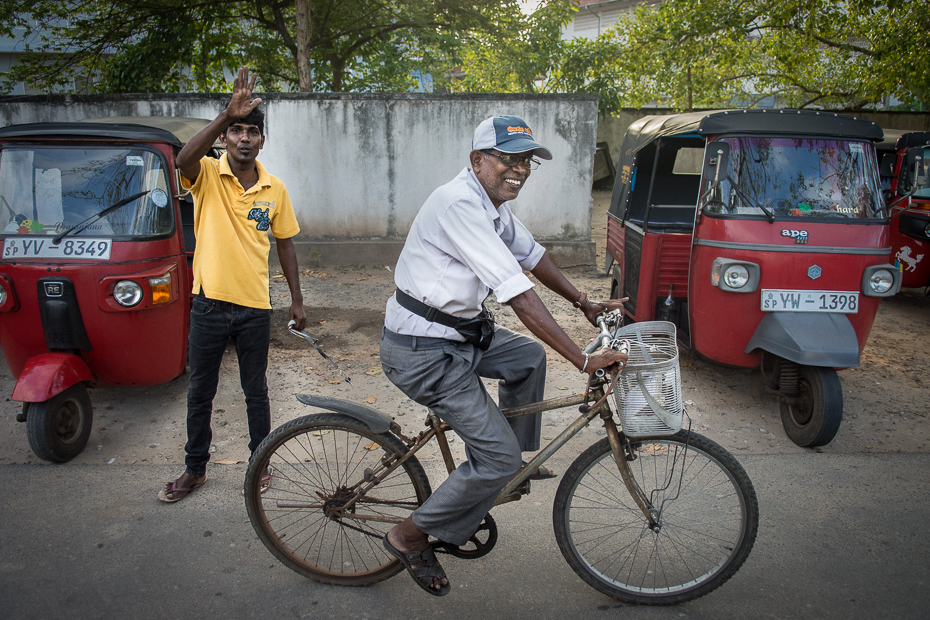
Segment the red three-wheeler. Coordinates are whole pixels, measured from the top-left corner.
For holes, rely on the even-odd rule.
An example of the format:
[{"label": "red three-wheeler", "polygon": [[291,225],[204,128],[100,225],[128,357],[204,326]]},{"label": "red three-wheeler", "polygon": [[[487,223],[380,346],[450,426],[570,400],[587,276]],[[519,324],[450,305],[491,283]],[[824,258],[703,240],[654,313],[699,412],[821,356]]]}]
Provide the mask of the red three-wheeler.
[{"label": "red three-wheeler", "polygon": [[612,278],[612,297],[630,297],[626,312],[633,321],[666,320],[676,323],[681,344],[704,358],[727,366],[752,369],[751,394],[757,400],[768,394],[778,400],[786,433],[799,446],[820,446],[832,441],[842,420],[843,396],[836,369],[856,367],[882,297],[894,296],[900,286],[900,272],[890,263],[889,222],[880,185],[874,144],[884,138],[881,128],[872,122],[833,113],[786,109],[717,111],[646,117],[632,124],[625,135],[608,217],[608,271]]},{"label": "red three-wheeler", "polygon": [[193,207],[188,196],[180,196],[175,158],[183,143],[209,122],[198,119],[132,117],[91,122],[29,124],[0,128],[0,347],[16,382],[11,399],[24,403],[17,420],[26,422],[28,440],[36,456],[49,461],[66,462],[81,452],[88,441],[93,417],[87,386],[153,386],[180,376],[185,370],[190,305]]},{"label": "red three-wheeler", "polygon": [[910,288],[930,287],[930,188],[927,184],[927,176],[923,174],[930,156],[930,132],[894,130],[885,128],[885,140],[876,146],[880,157],[880,176],[891,212],[891,257],[902,273],[902,286]]}]

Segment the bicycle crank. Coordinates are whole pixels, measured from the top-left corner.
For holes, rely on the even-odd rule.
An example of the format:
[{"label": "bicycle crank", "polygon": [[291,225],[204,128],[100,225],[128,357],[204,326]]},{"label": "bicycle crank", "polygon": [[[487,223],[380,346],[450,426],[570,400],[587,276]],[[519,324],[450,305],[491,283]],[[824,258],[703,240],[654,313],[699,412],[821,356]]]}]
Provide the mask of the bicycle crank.
[{"label": "bicycle crank", "polygon": [[488,513],[475,533],[464,546],[457,546],[439,540],[432,545],[434,552],[439,553],[446,553],[462,559],[476,559],[487,555],[494,547],[498,538],[498,532],[496,524],[492,516]]}]

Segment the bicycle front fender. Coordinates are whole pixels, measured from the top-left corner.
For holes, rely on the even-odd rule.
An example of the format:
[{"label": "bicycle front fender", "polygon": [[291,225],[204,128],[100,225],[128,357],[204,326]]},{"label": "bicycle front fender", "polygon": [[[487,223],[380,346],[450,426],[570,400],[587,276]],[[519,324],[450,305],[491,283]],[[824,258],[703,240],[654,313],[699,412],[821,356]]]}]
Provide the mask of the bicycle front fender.
[{"label": "bicycle front fender", "polygon": [[372,432],[380,434],[389,433],[392,420],[389,416],[377,410],[346,400],[300,394],[295,397],[301,403],[330,411],[347,415],[365,424]]}]

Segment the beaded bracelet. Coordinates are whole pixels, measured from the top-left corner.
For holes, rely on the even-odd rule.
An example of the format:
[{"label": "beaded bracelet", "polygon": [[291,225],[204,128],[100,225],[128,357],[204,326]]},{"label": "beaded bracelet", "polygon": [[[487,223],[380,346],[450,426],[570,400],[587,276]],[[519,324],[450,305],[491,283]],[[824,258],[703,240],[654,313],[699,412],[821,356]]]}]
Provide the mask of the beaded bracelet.
[{"label": "beaded bracelet", "polygon": [[573,302],[573,307],[580,309],[586,304],[587,300],[585,292],[581,292],[577,300]]}]

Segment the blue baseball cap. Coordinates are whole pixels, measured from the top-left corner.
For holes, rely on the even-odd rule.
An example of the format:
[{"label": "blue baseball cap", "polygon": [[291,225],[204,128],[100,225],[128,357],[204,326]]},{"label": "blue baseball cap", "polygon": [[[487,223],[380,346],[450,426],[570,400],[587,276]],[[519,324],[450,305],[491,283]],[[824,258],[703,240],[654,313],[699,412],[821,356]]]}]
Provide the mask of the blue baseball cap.
[{"label": "blue baseball cap", "polygon": [[479,124],[474,133],[472,150],[484,150],[493,148],[504,153],[521,153],[533,150],[533,155],[542,159],[551,160],[553,155],[547,148],[534,141],[532,130],[521,118],[514,116],[497,116],[487,118]]}]

